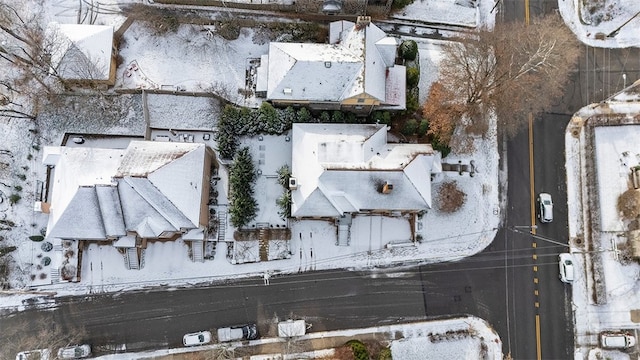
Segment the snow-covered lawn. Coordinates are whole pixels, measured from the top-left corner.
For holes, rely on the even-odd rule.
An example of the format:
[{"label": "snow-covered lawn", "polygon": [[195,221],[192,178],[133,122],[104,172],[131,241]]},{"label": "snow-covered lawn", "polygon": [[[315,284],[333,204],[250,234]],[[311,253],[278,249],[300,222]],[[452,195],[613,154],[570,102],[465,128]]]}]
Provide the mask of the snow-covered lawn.
[{"label": "snow-covered lawn", "polygon": [[639,46],[640,42],[640,2],[633,0],[600,1],[596,0],[558,0],[559,11],[568,27],[574,32],[580,41],[590,46],[606,48],[619,48]]},{"label": "snow-covered lawn", "polygon": [[[572,297],[575,323],[576,358],[596,359],[600,356],[613,359],[629,359],[629,355],[616,351],[598,349],[598,334],[603,331],[628,331],[638,337],[640,328],[637,315],[640,311],[640,265],[636,262],[629,261],[630,241],[628,234],[629,221],[622,218],[617,208],[618,197],[630,188],[631,168],[640,164],[640,151],[636,141],[640,133],[640,124],[613,125],[602,119],[601,126],[594,127],[594,150],[586,144],[586,127],[575,137],[570,124],[565,138],[569,219],[569,230],[571,249],[576,265],[576,278],[572,287],[573,293]],[[614,120],[616,114],[635,116],[640,112],[640,102],[626,102],[631,98],[623,94],[615,97],[623,101],[609,100],[607,104],[585,107],[575,114],[583,120],[603,114],[610,114]],[[595,228],[586,207],[597,210],[594,216],[598,217],[599,227]],[[588,203],[584,197],[588,185],[591,189],[590,194],[598,198]],[[594,170],[587,170],[587,164],[592,156]],[[585,251],[583,242],[591,242],[591,251]],[[595,177],[597,182],[586,180]],[[589,236],[584,241],[576,240]],[[640,81],[634,85],[640,88]],[[599,298],[597,304],[593,297]]]}]

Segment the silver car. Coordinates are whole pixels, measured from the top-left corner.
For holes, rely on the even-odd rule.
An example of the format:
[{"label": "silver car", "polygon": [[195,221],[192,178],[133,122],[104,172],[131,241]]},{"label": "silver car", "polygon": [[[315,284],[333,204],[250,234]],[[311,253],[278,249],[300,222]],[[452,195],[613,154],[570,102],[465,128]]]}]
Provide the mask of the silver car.
[{"label": "silver car", "polygon": [[553,204],[552,199],[550,194],[546,193],[540,193],[537,200],[539,207],[539,212],[538,216],[541,222],[545,223],[549,223],[553,221]]},{"label": "silver car", "polygon": [[89,357],[91,354],[91,349],[90,345],[85,344],[83,345],[77,345],[65,347],[59,349],[57,355],[59,359],[77,359]]}]

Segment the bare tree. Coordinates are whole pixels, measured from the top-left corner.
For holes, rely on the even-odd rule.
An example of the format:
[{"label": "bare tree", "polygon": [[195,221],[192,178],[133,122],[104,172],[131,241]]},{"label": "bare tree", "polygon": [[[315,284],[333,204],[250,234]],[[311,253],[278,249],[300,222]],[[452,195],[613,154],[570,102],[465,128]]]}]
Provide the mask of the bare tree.
[{"label": "bare tree", "polygon": [[45,33],[39,25],[39,19],[37,13],[31,13],[24,3],[7,0],[0,0],[0,63],[4,71],[0,76],[0,116],[27,118],[34,118],[46,95],[52,93],[57,85],[52,85],[50,73],[49,60],[46,49]]},{"label": "bare tree", "polygon": [[476,126],[481,122],[486,122],[486,115],[493,109],[497,115],[500,129],[508,134],[514,134],[521,126],[529,113],[535,114],[547,110],[561,94],[580,53],[579,45],[574,36],[557,15],[551,15],[536,19],[528,26],[522,23],[498,24],[493,31],[482,29],[466,37],[460,42],[450,44],[444,47],[444,54],[440,67],[440,82],[453,97],[444,101],[449,104],[453,101],[463,104],[464,116],[460,118],[467,125]]},{"label": "bare tree", "polygon": [[42,317],[37,320],[29,321],[22,321],[3,328],[2,338],[6,340],[0,351],[0,358],[5,359],[13,359],[19,351],[24,351],[42,349],[49,349],[53,355],[59,348],[74,344],[82,343],[81,342],[86,333],[83,328],[77,327],[63,328],[54,324],[53,320],[46,320]]}]

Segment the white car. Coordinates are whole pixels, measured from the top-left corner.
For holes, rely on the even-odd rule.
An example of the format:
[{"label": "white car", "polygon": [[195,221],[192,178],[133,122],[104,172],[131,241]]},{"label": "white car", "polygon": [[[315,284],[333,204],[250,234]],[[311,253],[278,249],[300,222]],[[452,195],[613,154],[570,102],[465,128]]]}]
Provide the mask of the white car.
[{"label": "white car", "polygon": [[84,344],[82,345],[75,345],[62,348],[59,349],[57,355],[59,359],[75,359],[86,358],[91,355],[91,349],[90,345]]},{"label": "white car", "polygon": [[573,282],[574,278],[574,265],[572,255],[569,253],[563,253],[559,255],[559,277],[562,282],[569,283]]},{"label": "white car", "polygon": [[194,346],[206,344],[211,342],[211,332],[207,331],[202,331],[198,332],[185,334],[183,338],[183,342],[184,346]]},{"label": "white car", "polygon": [[550,194],[546,193],[540,193],[537,200],[539,205],[539,212],[538,216],[541,222],[545,223],[549,223],[553,221],[553,204],[552,199]]},{"label": "white car", "polygon": [[37,350],[25,351],[19,352],[16,356],[16,360],[49,360],[51,353],[52,352],[48,349],[41,349]]},{"label": "white car", "polygon": [[600,334],[600,338],[601,346],[606,349],[626,349],[634,347],[636,343],[635,337],[627,333],[617,332],[604,332]]}]

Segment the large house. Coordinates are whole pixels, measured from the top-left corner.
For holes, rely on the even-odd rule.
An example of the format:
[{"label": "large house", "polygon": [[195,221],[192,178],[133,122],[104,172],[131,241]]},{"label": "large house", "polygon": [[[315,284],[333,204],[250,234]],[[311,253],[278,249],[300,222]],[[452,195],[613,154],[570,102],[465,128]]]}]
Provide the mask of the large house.
[{"label": "large house", "polygon": [[116,69],[117,47],[114,41],[114,30],[112,26],[100,25],[70,24],[61,24],[54,22],[47,26],[47,50],[51,58],[51,71],[70,84],[98,86],[110,86],[115,83]]},{"label": "large house", "polygon": [[432,149],[431,144],[396,144],[387,142],[387,129],[386,125],[366,124],[359,125],[349,124],[294,124],[292,130],[292,177],[289,184],[292,194],[291,216],[297,218],[314,218],[339,219],[345,215],[368,214],[378,214],[391,215],[424,212],[431,208],[431,174],[441,172],[440,155]]},{"label": "large house", "polygon": [[370,21],[370,17],[359,17],[357,22],[337,21],[330,24],[329,44],[271,42],[269,46],[269,53],[261,57],[260,66],[257,71],[256,94],[265,98],[276,106],[304,106],[319,110],[344,110],[359,113],[366,113],[378,108],[396,109],[400,110],[405,109],[406,95],[406,71],[404,66],[396,64],[398,40],[388,36]]},{"label": "large house", "polygon": [[105,149],[82,147],[46,147],[43,161],[53,172],[50,197],[48,205],[49,217],[46,239],[62,252],[58,265],[62,280],[79,281],[79,261],[84,245],[91,242],[117,247],[125,258],[125,267],[132,269],[142,268],[144,252],[148,242],[159,241],[172,241],[180,238],[191,245],[193,260],[200,260],[198,254],[202,255],[208,220],[208,201],[210,182],[210,171],[214,158],[212,150],[203,144],[171,142],[132,141],[126,149]]}]

